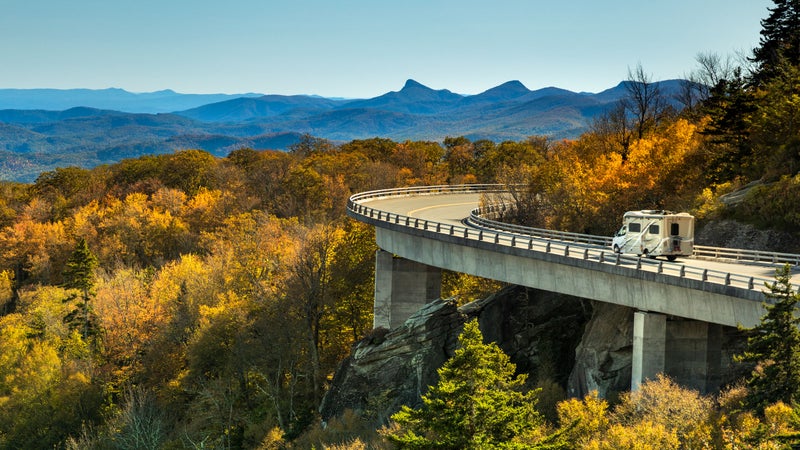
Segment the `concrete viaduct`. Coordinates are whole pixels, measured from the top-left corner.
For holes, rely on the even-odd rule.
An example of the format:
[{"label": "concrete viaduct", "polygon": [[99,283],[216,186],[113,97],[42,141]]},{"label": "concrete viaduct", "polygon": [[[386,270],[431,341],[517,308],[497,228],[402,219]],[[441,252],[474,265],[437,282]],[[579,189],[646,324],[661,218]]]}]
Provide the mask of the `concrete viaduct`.
[{"label": "concrete viaduct", "polygon": [[634,310],[633,354],[631,388],[635,389],[645,380],[665,371],[685,385],[707,392],[717,388],[709,374],[718,371],[722,326],[754,326],[764,314],[764,282],[772,282],[776,267],[784,263],[798,264],[798,255],[753,252],[699,247],[697,256],[671,262],[619,255],[611,252],[608,238],[512,226],[491,220],[491,209],[480,210],[481,198],[487,194],[502,195],[502,189],[496,184],[407,188],[370,192],[354,195],[348,203],[348,214],[358,220],[374,225],[379,249],[376,255],[374,326],[392,328],[399,326],[425,303],[440,297],[441,270],[446,269],[510,283],[629,307]]}]

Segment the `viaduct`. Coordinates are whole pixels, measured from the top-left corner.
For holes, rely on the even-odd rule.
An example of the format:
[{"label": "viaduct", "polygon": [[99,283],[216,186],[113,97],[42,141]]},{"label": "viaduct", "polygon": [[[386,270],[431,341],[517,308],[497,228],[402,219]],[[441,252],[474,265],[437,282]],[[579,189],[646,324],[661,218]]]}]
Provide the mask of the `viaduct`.
[{"label": "viaduct", "polygon": [[503,189],[495,184],[406,188],[368,192],[354,195],[348,203],[348,214],[355,219],[374,225],[379,249],[376,255],[374,326],[392,328],[399,326],[425,303],[440,297],[441,271],[445,269],[524,286],[630,307],[634,312],[631,388],[635,389],[644,381],[663,371],[683,384],[707,393],[717,389],[723,326],[754,327],[765,313],[763,291],[780,264],[800,264],[800,255],[769,253],[696,246],[695,256],[673,262],[619,255],[611,251],[609,238],[507,225],[491,219],[496,205],[480,205],[487,193],[501,198]]}]

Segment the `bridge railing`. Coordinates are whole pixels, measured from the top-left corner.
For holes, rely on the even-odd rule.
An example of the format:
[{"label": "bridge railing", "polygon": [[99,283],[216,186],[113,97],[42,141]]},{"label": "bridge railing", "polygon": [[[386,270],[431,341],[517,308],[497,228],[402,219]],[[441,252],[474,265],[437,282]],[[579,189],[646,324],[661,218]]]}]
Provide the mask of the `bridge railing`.
[{"label": "bridge railing", "polygon": [[500,193],[505,192],[503,184],[469,184],[467,185],[444,185],[426,186],[406,187],[386,189],[369,191],[356,194],[350,197],[348,204],[348,209],[353,202],[390,197],[398,197],[414,195],[429,195],[447,193]]},{"label": "bridge railing", "polygon": [[750,262],[762,262],[778,264],[783,263],[787,263],[793,265],[800,265],[800,255],[796,254],[784,253],[728,248],[721,248],[695,245],[694,248],[693,256],[723,260],[728,260]]},{"label": "bridge railing", "polygon": [[[562,240],[592,245],[611,247],[612,237],[574,233],[562,232],[510,224],[494,220],[504,212],[510,209],[510,205],[500,203],[480,207],[473,210],[470,215],[469,222],[483,227]],[[787,263],[793,265],[800,265],[800,255],[796,254],[718,247],[693,245],[693,257],[727,261],[750,262],[757,262],[777,264]]]},{"label": "bridge railing", "polygon": [[[610,238],[526,227],[503,223],[482,217],[481,208],[475,209],[467,220],[474,226],[469,227],[407,216],[377,209],[358,203],[366,200],[390,197],[444,193],[504,193],[502,185],[486,184],[482,185],[431,186],[389,189],[355,194],[348,200],[348,212],[353,216],[415,229],[503,246],[585,260],[607,265],[622,266],[666,275],[722,285],[762,291],[766,284],[771,284],[774,280],[770,278],[757,277],[687,266],[683,264],[616,253],[610,249]],[[496,214],[501,205],[486,206],[487,214]]]}]

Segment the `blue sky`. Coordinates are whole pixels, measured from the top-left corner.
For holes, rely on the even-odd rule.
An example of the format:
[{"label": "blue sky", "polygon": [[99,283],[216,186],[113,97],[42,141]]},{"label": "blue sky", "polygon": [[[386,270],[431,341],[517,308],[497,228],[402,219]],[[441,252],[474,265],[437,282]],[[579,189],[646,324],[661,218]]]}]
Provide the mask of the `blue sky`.
[{"label": "blue sky", "polygon": [[629,68],[640,64],[653,80],[677,79],[696,69],[695,56],[702,51],[726,55],[751,51],[758,43],[761,22],[774,2],[767,0],[490,0],[210,0],[0,0],[0,88],[121,88],[138,93],[169,89],[187,93],[223,93],[314,94],[332,97],[368,98],[399,89],[409,77],[433,89],[445,89],[464,94],[476,94],[510,80],[519,80],[530,89],[555,86],[576,91],[599,92],[625,79]]}]

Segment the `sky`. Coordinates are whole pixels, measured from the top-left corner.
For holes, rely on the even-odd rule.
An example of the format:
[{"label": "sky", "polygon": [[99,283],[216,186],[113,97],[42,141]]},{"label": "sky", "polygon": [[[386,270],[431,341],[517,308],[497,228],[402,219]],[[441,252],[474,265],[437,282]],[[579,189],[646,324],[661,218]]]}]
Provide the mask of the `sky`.
[{"label": "sky", "polygon": [[477,94],[508,81],[518,80],[531,90],[553,86],[578,92],[600,92],[626,79],[629,69],[640,65],[653,81],[682,78],[697,68],[696,58],[699,53],[727,55],[748,54],[759,44],[760,22],[775,4],[769,0],[397,0],[0,0],[0,88],[120,88],[133,92],[151,92],[166,89],[184,93],[255,93],[290,95],[299,94],[365,99],[401,89],[408,78],[434,89],[445,89],[465,95]]}]

